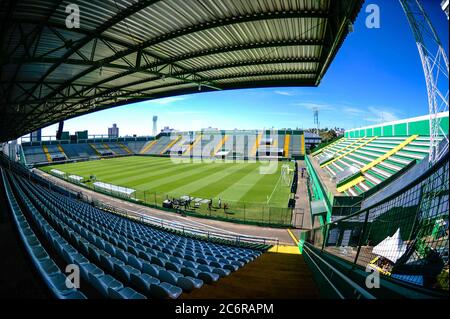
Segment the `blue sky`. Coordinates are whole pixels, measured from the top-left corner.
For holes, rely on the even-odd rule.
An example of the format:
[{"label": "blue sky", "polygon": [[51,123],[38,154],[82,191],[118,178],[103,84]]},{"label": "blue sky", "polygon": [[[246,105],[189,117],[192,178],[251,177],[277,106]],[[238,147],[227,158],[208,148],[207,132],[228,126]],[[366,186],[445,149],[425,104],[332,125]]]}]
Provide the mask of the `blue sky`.
[{"label": "blue sky", "polygon": [[[120,129],[120,135],[150,135],[152,127],[152,115],[158,115],[158,129],[167,126],[180,130],[196,130],[210,126],[224,129],[297,128],[308,128],[313,126],[313,107],[319,107],[320,127],[342,127],[347,129],[377,123],[427,114],[428,110],[426,87],[420,60],[413,35],[399,2],[392,0],[367,0],[364,5],[355,23],[354,32],[349,34],[318,88],[277,88],[253,89],[200,93],[132,104],[95,113],[66,121],[64,129],[71,131],[88,129],[90,134],[106,134],[109,126],[116,122]],[[448,54],[448,20],[440,8],[440,0],[422,0]],[[381,16],[381,27],[377,29],[366,29],[365,21],[368,14],[364,11],[369,4],[379,4]],[[57,127],[54,125],[43,129],[43,135],[54,135]]]}]

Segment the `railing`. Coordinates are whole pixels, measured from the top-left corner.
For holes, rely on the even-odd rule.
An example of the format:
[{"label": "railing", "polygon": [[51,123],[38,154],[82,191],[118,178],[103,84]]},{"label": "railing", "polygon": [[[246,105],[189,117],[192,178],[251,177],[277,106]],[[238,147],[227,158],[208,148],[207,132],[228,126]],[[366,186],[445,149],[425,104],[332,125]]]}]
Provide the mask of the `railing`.
[{"label": "railing", "polygon": [[251,236],[242,234],[231,234],[223,232],[206,230],[186,225],[182,223],[170,221],[162,219],[126,209],[113,206],[96,200],[92,203],[100,209],[114,213],[131,219],[135,219],[147,224],[164,228],[171,230],[180,232],[184,235],[190,234],[204,238],[208,240],[213,239],[220,239],[228,241],[236,245],[247,243],[269,245],[273,245],[278,246],[279,242],[279,238],[255,236]]},{"label": "railing", "polygon": [[[448,291],[449,287],[448,277],[449,266],[448,262],[449,232],[448,228],[449,218],[449,161],[447,153],[439,162],[412,180],[403,182],[405,185],[379,202],[373,204],[358,212],[304,233],[301,239],[321,251],[343,259],[361,269],[370,268],[376,270],[390,281],[406,283],[435,291]],[[400,178],[396,183],[403,183]]]},{"label": "railing", "polygon": [[80,193],[76,193],[66,188],[60,183],[53,183],[31,172],[21,165],[12,161],[0,152],[0,165],[30,180],[33,180],[43,186],[52,190],[57,190],[65,193],[72,197],[77,197],[81,200],[90,203],[103,210],[145,223],[151,225],[161,227],[167,230],[178,231],[185,235],[194,235],[209,240],[215,239],[224,240],[230,243],[238,246],[248,244],[274,245],[278,247],[280,239],[271,237],[252,236],[241,234],[234,234],[223,232],[206,230],[190,226],[185,224],[162,219],[110,205],[97,200],[92,202],[85,196]]},{"label": "railing", "polygon": [[321,277],[325,282],[325,285],[331,288],[331,293],[326,294],[334,298],[345,299],[349,298],[360,299],[375,299],[375,297],[342,272],[328,262],[306,245],[303,248],[303,254],[305,255],[307,262],[311,264],[319,273]]},{"label": "railing", "polygon": [[[112,186],[111,189],[105,188],[99,188],[90,183],[77,183],[64,176],[54,174],[50,171],[46,172],[55,177],[81,187],[120,199],[150,207],[183,214],[198,217],[246,224],[259,225],[265,225],[275,227],[292,227],[293,208],[274,206],[269,204],[239,201],[234,201],[222,198],[219,206],[219,198],[204,198],[205,202],[201,203],[196,204],[193,199],[189,202],[173,195],[166,193],[138,190],[129,195],[116,192]],[[168,207],[163,203],[168,199],[172,201],[172,207]],[[209,199],[213,201],[211,207],[206,203]]]}]

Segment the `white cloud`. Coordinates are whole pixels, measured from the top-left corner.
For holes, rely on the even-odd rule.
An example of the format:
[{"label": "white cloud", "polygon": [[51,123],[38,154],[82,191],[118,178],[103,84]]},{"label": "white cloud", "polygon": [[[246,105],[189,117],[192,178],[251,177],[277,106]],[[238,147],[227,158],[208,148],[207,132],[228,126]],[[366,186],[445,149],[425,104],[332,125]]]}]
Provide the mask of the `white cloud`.
[{"label": "white cloud", "polygon": [[277,90],[273,92],[276,94],[286,96],[295,96],[296,94],[295,92],[289,91],[285,91]]},{"label": "white cloud", "polygon": [[185,100],[187,98],[185,97],[166,97],[168,98],[163,98],[152,100],[151,99],[148,103],[159,105],[165,105],[172,104],[176,102]]},{"label": "white cloud", "polygon": [[363,114],[367,113],[367,112],[361,109],[356,108],[352,107],[345,107],[341,110],[347,114],[353,116],[359,116]]},{"label": "white cloud", "polygon": [[397,115],[393,112],[389,110],[381,108],[370,106],[372,107],[368,107],[368,109],[372,115],[372,116],[366,119],[369,122],[378,123],[395,121],[399,119]]},{"label": "white cloud", "polygon": [[349,106],[344,107],[340,108],[346,115],[363,120],[367,122],[373,123],[377,123],[388,122],[398,120],[398,116],[391,110],[387,108],[370,106],[368,107],[360,108]]}]

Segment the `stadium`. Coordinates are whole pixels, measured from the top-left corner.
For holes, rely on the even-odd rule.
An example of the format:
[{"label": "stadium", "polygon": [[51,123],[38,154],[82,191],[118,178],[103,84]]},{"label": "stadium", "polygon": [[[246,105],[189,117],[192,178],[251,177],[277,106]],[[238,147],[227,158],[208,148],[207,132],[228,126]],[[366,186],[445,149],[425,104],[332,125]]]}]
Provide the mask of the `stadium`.
[{"label": "stadium", "polygon": [[[219,0],[78,1],[22,0],[1,3],[0,111],[1,298],[78,299],[448,299],[448,189],[449,114],[448,109],[448,49],[439,34],[448,35],[448,3],[430,5],[418,0],[399,0],[395,7],[410,35],[414,51],[410,53],[418,93],[395,88],[393,95],[406,100],[402,116],[369,105],[370,114],[362,121],[365,114],[352,103],[344,106],[323,104],[334,84],[336,97],[345,85],[340,78],[333,83],[333,75],[357,77],[340,69],[353,64],[349,57],[359,33],[363,43],[371,30],[372,4],[354,0]],[[158,116],[153,116],[153,134],[143,134],[131,111],[147,105],[154,114],[165,114],[164,123],[184,128],[157,130]],[[120,136],[117,124],[101,134],[97,133],[108,112],[119,110],[120,124],[128,120],[130,130]],[[411,73],[400,67],[380,76],[393,80]],[[254,129],[272,98],[274,107],[261,128]],[[319,126],[319,111],[329,115],[330,130]],[[205,116],[207,129],[194,123],[207,112],[216,112],[214,120]],[[341,94],[356,101],[362,97],[356,87]],[[301,111],[288,111],[302,104],[314,120],[311,125]],[[184,110],[176,112],[166,104],[183,100]],[[385,86],[374,100],[390,93],[390,83],[376,83]],[[221,106],[231,94],[236,97],[227,109]],[[419,110],[413,104],[413,93],[421,97]],[[200,113],[201,98],[208,99],[206,111]],[[232,123],[221,128],[210,127],[228,120]],[[298,88],[307,90],[298,102]],[[351,114],[353,119],[345,122],[342,114]],[[304,101],[318,90],[313,102]],[[376,289],[367,282],[375,277]],[[56,134],[44,135],[52,128]]]}]

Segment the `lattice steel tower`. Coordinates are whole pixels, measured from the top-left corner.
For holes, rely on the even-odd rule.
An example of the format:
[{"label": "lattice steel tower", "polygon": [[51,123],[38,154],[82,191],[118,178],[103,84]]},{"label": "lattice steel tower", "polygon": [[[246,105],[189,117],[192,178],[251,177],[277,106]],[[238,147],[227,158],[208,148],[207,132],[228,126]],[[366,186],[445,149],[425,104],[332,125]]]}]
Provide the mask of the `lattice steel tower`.
[{"label": "lattice steel tower", "polygon": [[[437,34],[427,14],[419,0],[399,0],[407,17],[409,23],[413,32],[423,67],[426,83],[428,98],[430,121],[430,144],[429,161],[431,165],[439,159],[448,149],[448,136],[441,132],[440,119],[437,113],[444,112],[448,112],[449,108],[448,96],[449,90],[449,68],[447,55]],[[439,146],[439,136],[443,135],[444,141]]]},{"label": "lattice steel tower", "polygon": [[315,133],[319,134],[319,110],[317,107],[313,109],[314,124],[316,125],[316,128],[317,132]]}]

